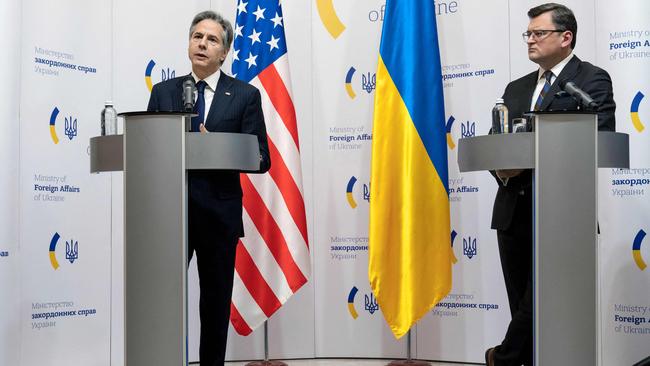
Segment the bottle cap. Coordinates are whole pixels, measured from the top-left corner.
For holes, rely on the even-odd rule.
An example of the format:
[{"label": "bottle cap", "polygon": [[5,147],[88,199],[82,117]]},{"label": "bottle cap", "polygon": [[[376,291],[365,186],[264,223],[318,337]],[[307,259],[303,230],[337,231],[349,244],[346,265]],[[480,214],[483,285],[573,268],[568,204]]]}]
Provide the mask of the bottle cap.
[{"label": "bottle cap", "polygon": [[502,98],[497,98],[496,100],[496,104],[504,104],[504,99]]},{"label": "bottle cap", "polygon": [[107,101],[105,101],[105,106],[113,106],[113,102],[109,100]]}]

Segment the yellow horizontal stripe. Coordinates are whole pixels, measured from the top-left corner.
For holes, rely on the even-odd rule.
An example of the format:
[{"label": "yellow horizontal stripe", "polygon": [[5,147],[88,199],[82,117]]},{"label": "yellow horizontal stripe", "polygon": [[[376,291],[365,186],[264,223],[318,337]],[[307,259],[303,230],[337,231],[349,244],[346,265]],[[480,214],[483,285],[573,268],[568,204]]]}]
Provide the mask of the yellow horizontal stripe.
[{"label": "yellow horizontal stripe", "polygon": [[371,171],[371,190],[369,240],[369,278],[371,286],[386,320],[397,339],[407,333],[411,326],[447,295],[451,287],[451,251],[448,195],[420,138],[408,111],[380,56],[377,77],[374,117]]}]

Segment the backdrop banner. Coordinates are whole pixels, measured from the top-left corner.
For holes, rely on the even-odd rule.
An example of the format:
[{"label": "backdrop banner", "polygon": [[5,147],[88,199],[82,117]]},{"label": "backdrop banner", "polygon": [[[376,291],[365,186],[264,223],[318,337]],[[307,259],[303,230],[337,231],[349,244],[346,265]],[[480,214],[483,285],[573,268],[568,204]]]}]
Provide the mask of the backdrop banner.
[{"label": "backdrop banner", "polygon": [[624,365],[633,364],[650,355],[650,294],[647,290],[650,286],[650,245],[645,237],[650,228],[650,133],[648,129],[650,121],[650,104],[647,97],[650,92],[650,2],[639,0],[620,2],[601,0],[595,2],[595,18],[598,25],[595,34],[596,63],[608,71],[612,77],[617,108],[616,119],[617,131],[630,134],[630,169],[601,169],[599,182],[600,260],[600,283],[601,295],[600,308],[601,352],[603,365]]},{"label": "backdrop banner", "polygon": [[[152,84],[191,72],[187,51],[190,21],[197,12],[212,8],[234,23],[238,1],[176,0],[94,3],[66,0],[47,7],[35,0],[8,0],[0,4],[4,49],[10,50],[0,72],[5,83],[0,92],[0,162],[4,168],[0,178],[0,268],[0,365],[124,365],[123,173],[89,174],[89,138],[98,135],[103,102],[112,99],[118,112],[146,110]],[[384,0],[284,0],[282,4],[294,103],[298,126],[312,270],[309,282],[268,321],[271,359],[327,357],[400,358],[406,355],[406,339],[394,340],[368,284],[368,226],[373,109],[375,101],[377,60],[385,7]],[[501,342],[510,317],[494,230],[489,229],[496,184],[488,172],[459,173],[457,162],[458,139],[487,133],[491,125],[490,110],[509,82],[537,69],[529,60],[521,36],[528,24],[527,10],[541,2],[529,0],[493,0],[487,8],[482,2],[469,0],[435,0],[435,4],[443,75],[452,233],[450,238],[454,259],[451,293],[414,327],[412,349],[415,359],[482,363],[484,350]],[[600,169],[599,174],[599,340],[601,365],[633,364],[649,355],[650,333],[650,247],[646,235],[650,228],[650,102],[650,3],[644,0],[566,0],[579,22],[576,55],[607,70],[613,79],[618,131],[630,134],[631,169]],[[246,338],[230,331],[227,354],[229,360],[261,359],[265,353],[261,326]],[[189,266],[189,361],[198,361],[198,278],[194,261]],[[230,74],[233,55],[231,51],[222,69]]]},{"label": "backdrop banner", "polygon": [[64,365],[69,364],[106,365],[109,359],[110,339],[110,234],[109,207],[110,187],[105,176],[89,174],[89,137],[98,135],[100,130],[99,113],[108,94],[111,70],[110,3],[90,3],[68,1],[45,7],[41,1],[22,1],[23,20],[21,36],[20,83],[20,223],[19,227],[21,288],[20,293],[20,365]]},{"label": "backdrop banner", "polygon": [[[19,164],[19,113],[18,109],[19,95],[19,82],[20,52],[9,52],[3,57],[4,63],[0,69],[0,78],[3,82],[0,92],[0,165],[2,169],[0,176],[0,232],[0,321],[0,365],[17,365],[20,347],[19,288],[19,239],[18,224],[19,202],[18,198],[19,186],[18,174]],[[0,40],[0,48],[7,50],[15,50],[20,48],[20,34],[16,31],[21,25],[20,13],[21,15],[20,1],[13,0],[0,2],[0,33],[4,35]]]}]

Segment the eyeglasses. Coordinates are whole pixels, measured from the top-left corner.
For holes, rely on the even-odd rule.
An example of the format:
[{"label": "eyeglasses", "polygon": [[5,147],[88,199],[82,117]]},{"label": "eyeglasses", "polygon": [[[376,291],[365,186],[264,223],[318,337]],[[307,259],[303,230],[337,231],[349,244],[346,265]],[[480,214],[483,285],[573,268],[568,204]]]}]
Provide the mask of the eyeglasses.
[{"label": "eyeglasses", "polygon": [[196,32],[192,34],[191,41],[195,43],[199,43],[203,41],[204,37],[207,37],[207,42],[210,46],[215,47],[220,46],[221,44],[220,40],[216,37],[212,35],[203,35],[205,34],[198,32]]},{"label": "eyeglasses", "polygon": [[535,41],[537,41],[541,40],[545,38],[552,33],[556,32],[561,33],[567,31],[565,30],[559,30],[555,29],[557,30],[539,30],[527,31],[523,33],[522,34],[522,35],[524,42],[528,42],[529,38],[532,36]]}]

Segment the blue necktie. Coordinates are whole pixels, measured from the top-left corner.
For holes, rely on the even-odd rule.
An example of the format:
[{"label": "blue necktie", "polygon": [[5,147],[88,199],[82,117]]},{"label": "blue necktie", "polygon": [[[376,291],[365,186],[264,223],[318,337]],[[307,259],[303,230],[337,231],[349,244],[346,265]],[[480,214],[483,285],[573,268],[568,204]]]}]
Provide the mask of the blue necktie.
[{"label": "blue necktie", "polygon": [[191,124],[191,132],[199,132],[199,127],[201,123],[204,123],[205,109],[205,101],[204,94],[205,88],[207,84],[205,81],[201,80],[196,84],[197,92],[197,99],[194,108],[194,112],[199,115],[195,117],[192,117]]},{"label": "blue necktie", "polygon": [[550,90],[551,84],[551,78],[554,74],[549,70],[548,70],[542,75],[546,78],[545,83],[536,101],[534,108],[535,111],[539,111],[541,108],[542,103],[545,96],[548,92]]}]

